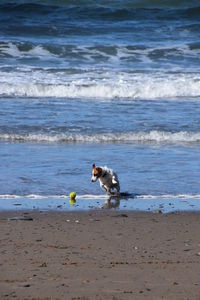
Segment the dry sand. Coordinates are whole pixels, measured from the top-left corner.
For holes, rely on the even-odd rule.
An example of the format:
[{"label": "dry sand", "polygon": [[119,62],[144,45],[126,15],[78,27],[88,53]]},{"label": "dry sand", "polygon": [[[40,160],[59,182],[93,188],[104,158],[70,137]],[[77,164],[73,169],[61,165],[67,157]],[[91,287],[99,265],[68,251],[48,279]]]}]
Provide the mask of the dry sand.
[{"label": "dry sand", "polygon": [[[0,237],[0,299],[114,299],[180,299],[185,300],[200,299],[200,213],[177,213],[165,215],[161,214],[125,212],[93,211],[94,212],[73,213],[9,212],[0,214],[0,226],[1,230]],[[31,220],[15,220],[7,219],[16,216],[27,216]]]}]

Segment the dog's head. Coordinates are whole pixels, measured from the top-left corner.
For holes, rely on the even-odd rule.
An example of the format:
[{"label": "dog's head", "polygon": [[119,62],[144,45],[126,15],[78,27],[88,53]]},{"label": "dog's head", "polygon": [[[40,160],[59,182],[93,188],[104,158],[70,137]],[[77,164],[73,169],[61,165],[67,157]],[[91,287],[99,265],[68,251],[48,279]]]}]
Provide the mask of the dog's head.
[{"label": "dog's head", "polygon": [[95,182],[101,177],[102,173],[102,168],[100,167],[95,166],[95,164],[93,164],[92,169],[92,176],[91,181],[94,182]]}]

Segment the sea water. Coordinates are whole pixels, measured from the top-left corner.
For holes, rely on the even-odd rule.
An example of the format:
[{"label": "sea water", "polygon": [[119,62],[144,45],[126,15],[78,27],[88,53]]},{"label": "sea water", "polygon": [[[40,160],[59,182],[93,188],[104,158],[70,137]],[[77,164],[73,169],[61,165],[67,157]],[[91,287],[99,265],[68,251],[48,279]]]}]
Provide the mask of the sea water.
[{"label": "sea water", "polygon": [[121,0],[105,1],[60,1],[47,0],[43,1],[1,1],[0,6],[0,155],[1,162],[0,173],[0,209],[17,208],[16,199],[22,207],[55,208],[61,203],[64,208],[71,209],[67,196],[72,190],[77,192],[77,203],[73,208],[103,207],[106,198],[98,183],[91,183],[91,167],[93,163],[113,168],[118,174],[122,191],[135,196],[120,201],[116,207],[145,210],[165,205],[165,210],[200,208],[200,58],[200,6],[197,0],[185,1]]}]

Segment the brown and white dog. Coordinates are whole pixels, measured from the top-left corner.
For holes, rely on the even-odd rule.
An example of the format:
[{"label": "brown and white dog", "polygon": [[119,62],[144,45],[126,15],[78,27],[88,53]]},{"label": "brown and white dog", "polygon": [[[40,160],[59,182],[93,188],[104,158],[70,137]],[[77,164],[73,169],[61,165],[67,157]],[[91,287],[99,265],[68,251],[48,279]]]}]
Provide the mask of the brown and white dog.
[{"label": "brown and white dog", "polygon": [[[99,178],[100,186],[101,188],[105,190],[108,195],[119,195],[120,191],[120,186],[119,181],[117,175],[113,170],[106,167],[100,167],[93,164],[92,169],[92,176],[91,180],[92,182],[96,182]],[[114,192],[111,190],[115,189],[116,191]]]}]

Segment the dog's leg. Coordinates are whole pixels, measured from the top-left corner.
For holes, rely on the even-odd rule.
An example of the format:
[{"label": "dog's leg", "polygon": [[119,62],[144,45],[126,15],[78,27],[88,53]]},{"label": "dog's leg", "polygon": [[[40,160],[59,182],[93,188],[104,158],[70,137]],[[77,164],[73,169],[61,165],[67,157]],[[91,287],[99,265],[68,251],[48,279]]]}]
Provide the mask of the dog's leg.
[{"label": "dog's leg", "polygon": [[111,196],[112,194],[111,190],[109,190],[111,189],[105,186],[103,186],[103,187],[106,192],[108,196]]},{"label": "dog's leg", "polygon": [[100,187],[105,190],[106,193],[108,194],[109,191],[108,190],[104,184],[100,183]]},{"label": "dog's leg", "polygon": [[106,192],[108,196],[112,196],[114,194],[112,193],[110,188],[107,188],[105,187]]},{"label": "dog's leg", "polygon": [[107,189],[107,194],[108,196],[112,196],[112,193],[110,189]]},{"label": "dog's leg", "polygon": [[117,190],[115,191],[113,191],[112,194],[114,196],[118,196],[120,193],[120,187],[118,183],[114,185],[113,184],[113,189]]},{"label": "dog's leg", "polygon": [[114,177],[113,175],[112,180],[113,185],[117,185],[118,183],[118,182],[115,176]]},{"label": "dog's leg", "polygon": [[119,184],[116,185],[117,195],[121,194],[120,193],[120,188]]}]

